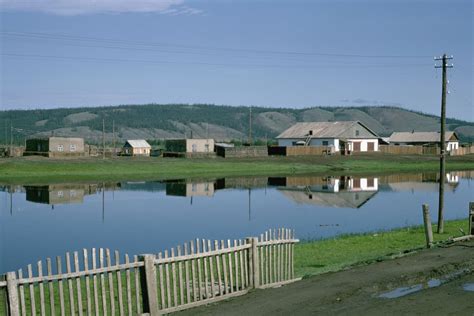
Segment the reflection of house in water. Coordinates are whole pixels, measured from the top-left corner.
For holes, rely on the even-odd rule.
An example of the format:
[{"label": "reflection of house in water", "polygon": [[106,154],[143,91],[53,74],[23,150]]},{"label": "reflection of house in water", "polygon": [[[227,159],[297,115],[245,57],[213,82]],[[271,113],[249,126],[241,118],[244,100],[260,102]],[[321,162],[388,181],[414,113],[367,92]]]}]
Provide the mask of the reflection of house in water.
[{"label": "reflection of house in water", "polygon": [[86,187],[82,185],[48,185],[44,186],[25,186],[26,192],[26,200],[32,202],[36,203],[49,204],[61,204],[78,203],[82,203],[84,197],[86,193]]},{"label": "reflection of house in water", "polygon": [[166,195],[173,196],[193,197],[194,196],[204,196],[213,197],[215,190],[215,182],[166,182]]},{"label": "reflection of house in water", "polygon": [[334,207],[355,208],[359,208],[377,193],[378,189],[378,178],[372,178],[336,177],[288,177],[284,178],[269,178],[269,184],[279,186],[278,190],[289,199],[301,204],[311,204]]},{"label": "reflection of house in water", "polygon": [[[392,191],[425,191],[438,192],[439,188],[439,174],[433,173],[429,173],[427,174],[421,174],[411,175],[415,178],[409,178],[397,180],[393,179],[387,183],[388,189]],[[445,190],[454,192],[459,185],[459,179],[460,175],[456,172],[450,172],[446,174],[446,179]]]}]

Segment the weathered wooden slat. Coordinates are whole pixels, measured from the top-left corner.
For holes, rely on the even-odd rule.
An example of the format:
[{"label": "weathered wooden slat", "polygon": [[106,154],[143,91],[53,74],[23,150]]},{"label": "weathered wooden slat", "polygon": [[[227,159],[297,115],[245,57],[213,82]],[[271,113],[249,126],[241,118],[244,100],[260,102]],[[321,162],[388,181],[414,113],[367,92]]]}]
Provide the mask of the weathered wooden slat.
[{"label": "weathered wooden slat", "polygon": [[[218,291],[220,296],[224,295],[223,294],[222,278],[221,269],[221,255],[217,254],[219,255],[216,255],[216,265],[217,271],[218,287]],[[214,250],[218,251],[219,249],[219,243],[216,239],[214,242]]]},{"label": "weathered wooden slat", "polygon": [[[201,282],[200,287],[202,287],[204,286],[205,299],[209,298],[210,297],[208,287],[208,268],[207,257],[205,257],[204,259],[203,257],[204,275],[204,284],[202,283]],[[207,252],[206,249],[206,240],[203,239],[202,242],[202,252]]]},{"label": "weathered wooden slat", "polygon": [[[193,260],[191,261],[192,279],[193,296],[193,300],[195,303],[198,299],[198,291],[196,283],[197,281],[196,267],[195,267],[197,263],[197,260]],[[190,250],[192,256],[195,252],[194,245],[194,241],[190,241]]]},{"label": "weathered wooden slat", "polygon": [[[140,280],[139,272],[138,268],[134,268],[135,284],[135,293],[136,307],[136,311],[139,316],[142,312],[142,307],[140,303],[140,295],[139,288],[140,290],[139,278]],[[139,263],[138,255],[134,255],[134,262],[135,264]]]},{"label": "weathered wooden slat", "polygon": [[[66,315],[65,314],[65,305],[64,292],[64,288],[62,279],[61,278],[58,282],[59,295],[60,303],[60,312],[62,316]],[[62,266],[61,257],[59,256],[56,257],[57,271],[58,275],[61,275],[62,273]]]},{"label": "weathered wooden slat", "polygon": [[[115,312],[116,309],[115,304],[115,302],[114,283],[113,272],[109,272],[108,275],[109,295],[111,311],[111,314],[113,315],[117,314]],[[106,249],[106,261],[107,267],[112,267],[110,249]]]},{"label": "weathered wooden slat", "polygon": [[185,261],[193,259],[198,259],[198,258],[202,259],[208,257],[214,256],[218,254],[222,254],[231,253],[242,250],[248,249],[252,246],[245,244],[241,245],[243,246],[239,246],[233,247],[229,249],[222,249],[218,251],[206,252],[200,251],[199,253],[195,253],[193,256],[192,254],[185,256],[175,257],[174,259],[170,258],[165,259],[167,258],[158,259],[158,257],[155,261],[155,264],[161,264],[174,262]]},{"label": "weathered wooden slat", "polygon": [[[160,288],[161,305],[161,309],[165,309],[167,306],[166,307],[165,289],[164,282],[163,264],[161,264],[157,267],[159,268]],[[158,255],[158,258],[160,259],[162,258],[162,254],[161,251]]]},{"label": "weathered wooden slat", "polygon": [[[81,316],[83,315],[82,299],[82,295],[81,278],[76,278],[77,293],[78,309],[78,314]],[[76,272],[79,272],[79,261],[78,252],[74,252],[73,256],[74,262],[74,268]]]},{"label": "weathered wooden slat", "polygon": [[[102,305],[102,313],[103,315],[107,315],[108,306],[107,305],[106,290],[105,279],[105,275],[103,272],[100,276],[101,297]],[[99,258],[100,268],[104,268],[104,249],[100,247],[99,252]]]},{"label": "weathered wooden slat", "polygon": [[[86,296],[86,309],[87,315],[92,315],[92,302],[91,297],[90,280],[90,276],[86,276],[85,278]],[[86,273],[89,269],[89,258],[88,251],[87,249],[83,249],[83,260],[84,270]]]},{"label": "weathered wooden slat", "polygon": [[[186,303],[190,303],[191,302],[190,281],[190,277],[189,272],[190,274],[189,265],[189,261],[191,260],[188,260],[184,262],[185,266],[185,271],[186,297]],[[184,245],[184,254],[187,255],[188,255],[188,245],[186,242]]]},{"label": "weathered wooden slat", "polygon": [[[271,259],[273,259],[274,277],[274,281],[272,282],[278,282],[278,270],[279,272],[278,265],[278,247],[277,243],[276,243],[272,245],[274,257]],[[276,229],[273,229],[273,240],[277,240],[277,238]]]},{"label": "weathered wooden slat", "polygon": [[[197,266],[198,284],[199,300],[202,300],[204,294],[202,290],[202,273],[201,264],[201,260],[198,256],[197,262]],[[196,252],[198,253],[202,252],[200,250],[200,240],[198,239],[196,239]]]},{"label": "weathered wooden slat", "polygon": [[[166,291],[167,307],[171,307],[171,291],[170,278],[169,267],[169,263],[166,263],[165,265]],[[164,252],[164,256],[165,258],[169,258],[168,250],[165,250]]]},{"label": "weathered wooden slat", "polygon": [[[223,277],[224,287],[224,293],[226,294],[230,293],[228,281],[227,266],[227,262],[226,257],[227,257],[224,253],[222,256]],[[221,240],[221,249],[223,249],[225,248],[225,244],[224,240]]]},{"label": "weathered wooden slat", "polygon": [[[178,304],[177,284],[177,277],[176,264],[174,261],[171,265],[172,280],[173,294],[173,306],[177,306]],[[171,257],[174,258],[175,256],[175,251],[173,247],[171,250]]]},{"label": "weathered wooden slat", "polygon": [[[21,314],[22,316],[26,316],[26,311],[25,296],[24,285],[19,285],[20,304],[21,310]],[[23,272],[21,268],[18,272],[18,278],[21,279],[23,278]]]},{"label": "weathered wooden slat", "polygon": [[[238,256],[239,256],[240,268],[241,288],[242,290],[246,288],[246,278],[245,274],[246,274],[245,268],[246,264],[244,264],[244,255],[246,251],[247,250],[242,250],[237,252]],[[242,246],[242,240],[239,239],[238,241],[238,245],[241,246]]]},{"label": "weathered wooden slat", "polygon": [[[35,298],[34,285],[32,284],[29,285],[30,303],[30,307],[31,313],[33,316],[36,315],[36,309]],[[28,274],[29,278],[33,277],[32,266],[31,264],[27,266]]]},{"label": "weathered wooden slat", "polygon": [[[130,269],[126,269],[126,288],[127,296],[126,294],[127,299],[128,315],[132,315],[133,308],[132,310],[133,303],[132,300],[131,279],[131,276]],[[125,263],[127,266],[130,262],[130,259],[128,254],[125,254]]]},{"label": "weathered wooden slat", "polygon": [[[93,277],[93,289],[94,303],[94,307],[95,315],[98,316],[100,315],[99,296],[98,291],[97,277],[98,278],[96,274],[94,274]],[[92,268],[94,271],[97,267],[97,258],[96,249],[92,248]]]},{"label": "weathered wooden slat", "polygon": [[[117,270],[116,274],[117,280],[117,290],[119,309],[119,315],[122,316],[125,314],[124,311],[123,297],[122,280],[121,270]],[[115,264],[116,266],[120,265],[120,255],[118,251],[114,251],[115,259]]]},{"label": "weathered wooden slat", "polygon": [[[269,248],[267,245],[263,245],[263,246],[265,250],[265,280],[264,284],[269,283],[269,273],[270,261],[269,252]],[[266,231],[264,235],[265,241],[265,242],[268,241],[268,231]]]},{"label": "weathered wooden slat", "polygon": [[[291,244],[291,279],[295,278],[294,277],[294,249],[295,245],[293,244]],[[295,239],[295,234],[293,229],[292,234],[292,239]]]},{"label": "weathered wooden slat", "polygon": [[[209,261],[210,279],[210,295],[211,293],[210,297],[214,297],[215,295],[215,284],[214,265],[214,260],[215,256],[211,256],[210,258],[209,256]],[[207,240],[207,248],[209,252],[213,252],[212,247],[211,241],[209,240]]]},{"label": "weathered wooden slat", "polygon": [[[69,298],[69,302],[71,315],[74,315],[75,313],[75,300],[74,293],[73,282],[71,278],[68,278],[67,284],[68,282]],[[66,271],[67,273],[71,273],[71,261],[69,252],[67,252],[66,255]]]},{"label": "weathered wooden slat", "polygon": [[[269,277],[267,283],[269,284],[273,282],[274,282],[274,272],[273,265],[274,267],[274,262],[273,257],[274,259],[273,249],[273,245],[271,244],[269,245],[264,245],[267,247],[268,253],[268,259]],[[268,240],[271,240],[272,238],[271,231],[269,231],[268,234]]]},{"label": "weathered wooden slat", "polygon": [[[41,282],[39,283],[40,305],[40,312],[42,316],[46,315],[45,296],[44,290],[44,286],[43,282]],[[44,276],[43,275],[43,270],[42,261],[38,261],[37,263],[38,275],[40,277]]]},{"label": "weathered wooden slat", "polygon": [[[51,281],[49,282],[48,283],[48,288],[50,308],[50,314],[52,315],[56,315],[55,308],[55,302],[54,285],[52,281]],[[50,276],[53,274],[52,263],[51,259],[49,258],[46,259],[47,269],[47,275]]]},{"label": "weathered wooden slat", "polygon": [[[258,247],[258,242],[257,245],[257,249],[259,257],[259,264],[260,264],[258,268],[259,270],[260,280],[260,284],[264,284],[265,283],[264,280],[265,275],[264,274],[264,252],[265,248],[263,247]],[[259,243],[263,242],[264,240],[264,236],[262,233],[260,236]]]},{"label": "weathered wooden slat", "polygon": [[[235,273],[235,286],[237,291],[239,291],[239,281],[240,275],[239,270],[239,258],[238,251],[235,251],[234,254]],[[237,240],[234,240],[234,247],[238,247]],[[242,290],[242,287],[241,288]]]},{"label": "weathered wooden slat", "polygon": [[[183,279],[183,262],[178,262],[178,281],[179,285],[180,301],[180,305],[184,305],[185,303],[185,297]],[[178,244],[177,249],[177,255],[180,256],[182,255],[181,245],[180,247]]]},{"label": "weathered wooden slat", "polygon": [[[250,248],[246,250],[243,250],[244,260],[244,268],[245,274],[244,272],[245,280],[246,289],[249,285],[250,280],[249,263],[249,252],[252,251],[252,248]],[[242,241],[242,244],[246,243],[244,242],[246,241]]]},{"label": "weathered wooden slat", "polygon": [[[228,252],[229,273],[230,289],[230,293],[234,292],[234,288],[233,275],[234,273],[232,265],[232,256],[231,252]],[[231,241],[229,240],[227,240],[227,248],[230,249],[231,247]]]}]

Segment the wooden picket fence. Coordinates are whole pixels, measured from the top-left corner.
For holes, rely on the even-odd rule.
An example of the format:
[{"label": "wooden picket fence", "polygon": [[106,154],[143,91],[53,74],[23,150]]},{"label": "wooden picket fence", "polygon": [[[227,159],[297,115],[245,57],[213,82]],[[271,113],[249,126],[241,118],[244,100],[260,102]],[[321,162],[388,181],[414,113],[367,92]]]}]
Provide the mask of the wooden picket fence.
[{"label": "wooden picket fence", "polygon": [[54,265],[52,260],[48,258],[45,265],[40,260],[35,267],[29,264],[26,271],[8,272],[0,281],[0,313],[13,316],[24,315],[160,315],[198,306],[245,294],[252,288],[263,288],[285,284],[298,280],[294,276],[294,244],[298,242],[291,230],[282,228],[265,232],[260,238],[250,237],[245,239],[221,241],[196,240],[163,252],[130,257],[126,254],[122,262],[118,250],[112,253],[109,249],[85,250],[81,252],[66,253],[64,262],[61,257],[57,257]]}]

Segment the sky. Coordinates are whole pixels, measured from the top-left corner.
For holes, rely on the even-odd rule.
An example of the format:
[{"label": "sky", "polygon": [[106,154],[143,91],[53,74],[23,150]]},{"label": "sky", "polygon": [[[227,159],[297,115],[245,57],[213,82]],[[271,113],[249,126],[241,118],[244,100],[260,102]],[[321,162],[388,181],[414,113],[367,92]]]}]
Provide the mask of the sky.
[{"label": "sky", "polygon": [[441,84],[441,70],[434,67],[436,62],[433,58],[446,53],[453,56],[454,68],[448,70],[449,88],[447,116],[474,122],[473,85],[474,56],[473,51],[473,1],[469,0],[320,0],[86,0],[0,0],[0,110],[155,103],[205,103],[299,108],[317,106],[393,105],[433,114],[440,114]]}]

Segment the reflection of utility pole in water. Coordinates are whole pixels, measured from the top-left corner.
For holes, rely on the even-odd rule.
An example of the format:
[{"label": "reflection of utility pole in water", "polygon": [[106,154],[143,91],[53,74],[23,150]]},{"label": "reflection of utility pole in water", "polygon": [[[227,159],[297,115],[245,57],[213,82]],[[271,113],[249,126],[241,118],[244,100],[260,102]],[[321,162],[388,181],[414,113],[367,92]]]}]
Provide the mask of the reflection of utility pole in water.
[{"label": "reflection of utility pole in water", "polygon": [[453,57],[449,57],[445,54],[439,58],[435,58],[435,60],[443,62],[441,66],[435,66],[435,68],[442,68],[442,89],[441,112],[441,119],[440,142],[440,170],[439,193],[438,223],[437,232],[440,234],[444,232],[444,191],[445,179],[446,175],[445,168],[445,155],[446,149],[445,134],[446,112],[446,105],[447,83],[447,68],[452,68],[454,65],[448,65],[447,61],[452,59]]},{"label": "reflection of utility pole in water", "polygon": [[102,186],[102,222],[105,223],[105,183],[103,183]]},{"label": "reflection of utility pole in water", "polygon": [[12,194],[13,196],[12,192],[13,188],[14,187],[10,186],[10,213],[12,217],[13,213],[13,207],[12,207],[13,205]]},{"label": "reflection of utility pole in water", "polygon": [[193,205],[193,196],[191,196],[190,199],[190,205]]},{"label": "reflection of utility pole in water", "polygon": [[251,220],[251,188],[249,188],[248,191],[248,213],[249,223]]}]

